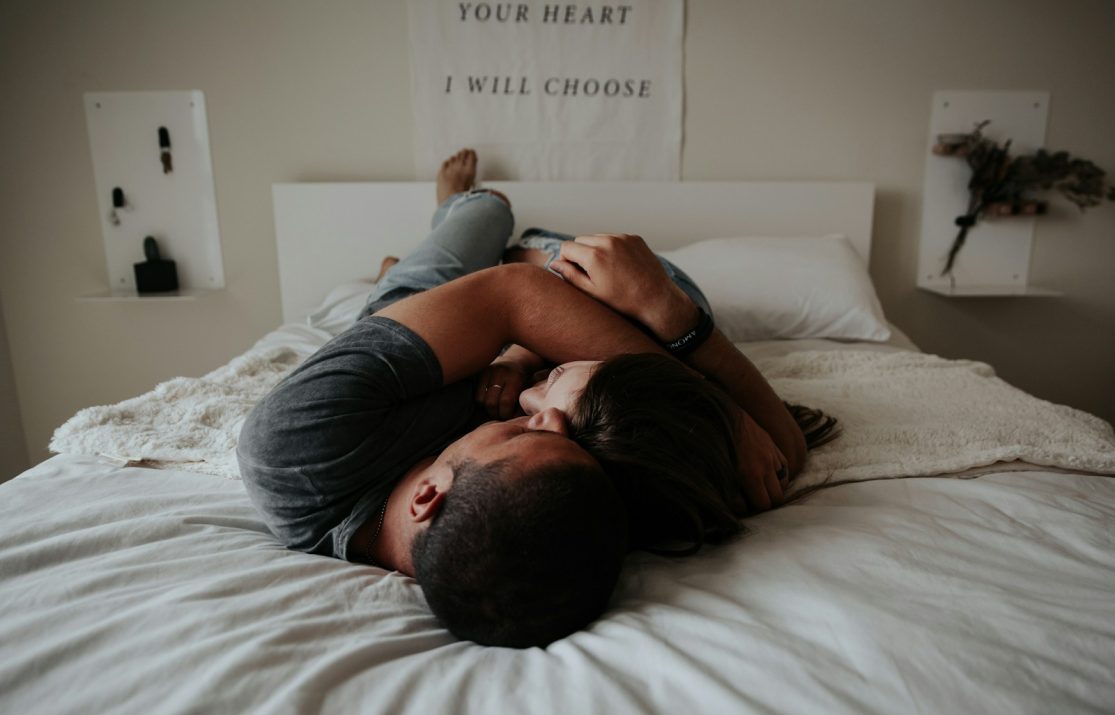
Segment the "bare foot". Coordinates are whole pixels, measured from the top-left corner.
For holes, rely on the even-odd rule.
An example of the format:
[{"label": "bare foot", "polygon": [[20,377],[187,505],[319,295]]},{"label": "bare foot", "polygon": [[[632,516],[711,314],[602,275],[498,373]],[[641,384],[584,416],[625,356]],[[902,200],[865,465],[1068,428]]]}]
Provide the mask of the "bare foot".
[{"label": "bare foot", "polygon": [[399,262],[398,258],[394,256],[388,256],[383,259],[379,273],[375,279],[376,284],[382,279],[389,269]]},{"label": "bare foot", "polygon": [[476,152],[470,149],[462,149],[443,162],[437,175],[437,201],[439,205],[452,195],[470,190],[475,183],[477,159]]}]

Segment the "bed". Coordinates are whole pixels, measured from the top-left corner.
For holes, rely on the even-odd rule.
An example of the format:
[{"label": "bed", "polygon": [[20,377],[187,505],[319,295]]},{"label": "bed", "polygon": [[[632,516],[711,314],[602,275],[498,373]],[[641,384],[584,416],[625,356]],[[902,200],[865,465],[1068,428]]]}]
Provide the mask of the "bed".
[{"label": "bed", "polygon": [[[844,435],[813,453],[790,505],[746,520],[743,537],[683,560],[636,553],[629,559],[608,612],[590,627],[542,650],[485,648],[453,639],[428,613],[416,582],[395,573],[284,550],[266,530],[237,481],[229,443],[251,401],[352,319],[384,254],[401,253],[422,234],[434,192],[429,184],[292,184],[273,187],[284,322],[248,352],[206,376],[173,380],[134,400],[80,411],[54,437],[55,456],[0,487],[0,711],[9,712],[729,713],[744,712],[1111,712],[1115,702],[1115,444],[1110,425],[1090,416],[1034,399],[997,380],[988,366],[924,355],[861,294],[870,249],[873,188],[859,182],[761,184],[728,182],[711,184],[491,184],[511,196],[519,223],[572,231],[621,230],[638,233],[707,280],[716,316],[783,394],[835,412],[844,422]],[[746,292],[788,267],[807,272],[813,256],[818,274],[788,300],[807,314],[792,317]],[[830,285],[824,271],[838,261],[859,263],[853,286]]]}]

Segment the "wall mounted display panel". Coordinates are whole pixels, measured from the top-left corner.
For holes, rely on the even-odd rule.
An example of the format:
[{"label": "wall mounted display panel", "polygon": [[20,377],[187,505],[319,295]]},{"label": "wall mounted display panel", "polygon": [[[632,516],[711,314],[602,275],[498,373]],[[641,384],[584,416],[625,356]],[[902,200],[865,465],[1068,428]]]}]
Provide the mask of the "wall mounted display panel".
[{"label": "wall mounted display panel", "polygon": [[1035,218],[1016,216],[996,218],[984,216],[970,231],[954,266],[951,277],[942,275],[946,257],[959,229],[955,222],[956,218],[966,213],[969,201],[968,184],[971,172],[964,157],[935,155],[930,152],[941,134],[958,134],[972,131],[980,121],[991,121],[981,132],[989,138],[1001,142],[1010,138],[1012,153],[1028,153],[1044,146],[1050,97],[1048,92],[968,91],[939,91],[934,94],[926,151],[926,161],[918,271],[918,287],[947,295],[1048,295],[1052,293],[1029,286],[1030,260]]},{"label": "wall mounted display panel", "polygon": [[183,292],[224,288],[224,280],[213,171],[209,145],[206,107],[202,91],[115,92],[85,93],[85,108],[109,279],[109,297],[136,295],[134,264],[145,260],[143,245],[145,237],[152,236],[158,241],[161,258],[176,261],[179,287]]}]

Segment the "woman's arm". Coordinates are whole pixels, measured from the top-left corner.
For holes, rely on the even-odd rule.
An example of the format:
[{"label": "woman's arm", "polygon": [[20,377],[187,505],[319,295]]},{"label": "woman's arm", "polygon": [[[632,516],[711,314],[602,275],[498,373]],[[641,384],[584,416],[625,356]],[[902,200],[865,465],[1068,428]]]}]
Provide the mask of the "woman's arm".
[{"label": "woman's arm", "polygon": [[476,385],[475,401],[483,406],[491,418],[507,420],[524,414],[519,403],[519,397],[522,392],[534,384],[536,374],[548,365],[541,357],[518,345],[511,345],[481,372]]}]

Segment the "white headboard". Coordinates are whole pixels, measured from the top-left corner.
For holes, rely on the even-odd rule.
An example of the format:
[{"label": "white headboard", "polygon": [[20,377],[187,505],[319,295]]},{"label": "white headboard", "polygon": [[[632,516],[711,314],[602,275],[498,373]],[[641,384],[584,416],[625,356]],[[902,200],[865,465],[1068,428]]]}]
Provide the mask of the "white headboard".
[{"label": "white headboard", "polygon": [[[840,232],[849,238],[866,263],[870,253],[874,192],[873,184],[861,182],[492,182],[484,184],[509,196],[516,219],[515,237],[531,225],[572,234],[606,232],[641,234],[652,248],[665,251],[707,238],[738,236],[816,236]],[[384,256],[403,256],[425,236],[435,205],[435,186],[432,182],[377,183],[298,183],[273,185],[273,195],[283,315],[284,321],[299,320],[316,307],[333,287],[345,281],[374,277]]]}]

